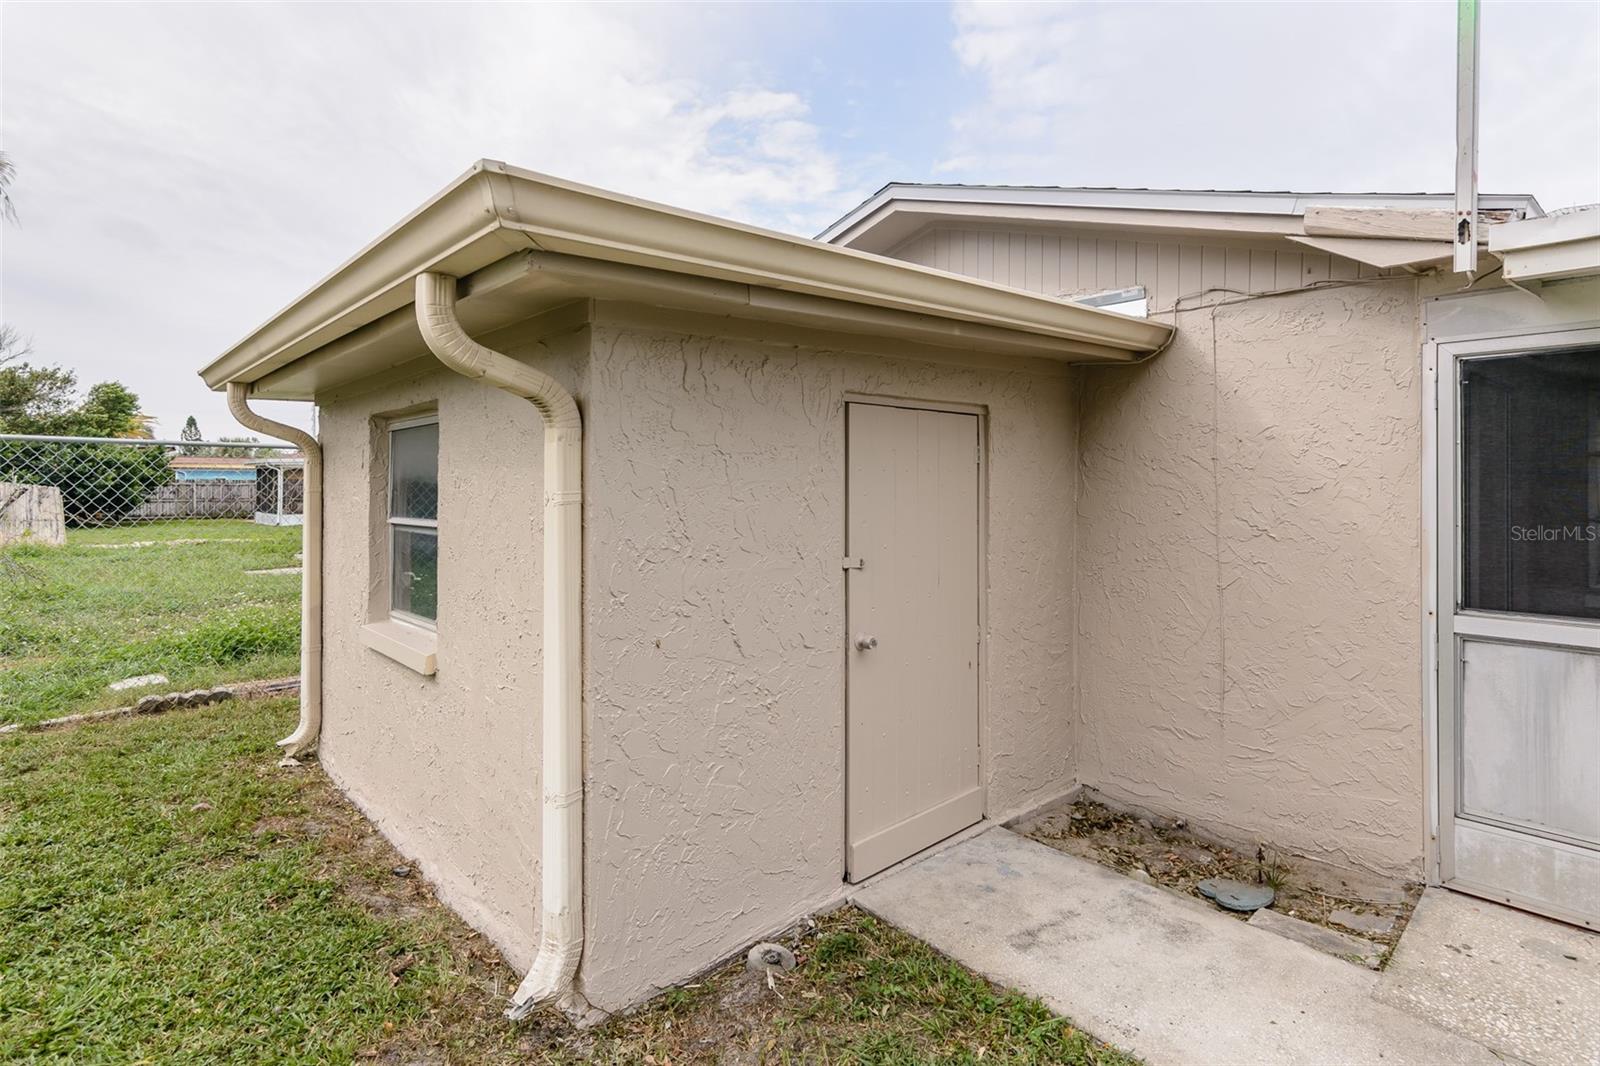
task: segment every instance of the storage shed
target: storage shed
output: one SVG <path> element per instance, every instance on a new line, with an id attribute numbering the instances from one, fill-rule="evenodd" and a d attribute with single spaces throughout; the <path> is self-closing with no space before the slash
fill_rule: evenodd
<path id="1" fill-rule="evenodd" d="M 1383 267 L 1305 243 L 1309 205 L 1301 199 L 1031 202 L 1013 189 L 978 195 L 892 186 L 813 242 L 482 162 L 204 370 L 247 427 L 295 442 L 306 454 L 303 699 L 289 754 L 309 752 L 437 886 L 441 896 L 526 971 L 513 1012 L 546 1000 L 620 1010 L 841 897 L 854 884 L 977 822 L 1005 820 L 1089 784 L 1232 833 L 1274 833 L 1295 848 L 1398 874 L 1439 868 L 1427 840 L 1433 723 L 1425 696 L 1424 455 L 1423 301 L 1452 295 L 1416 258 L 1435 249 L 1365 248 Z M 261 418 L 253 398 L 315 401 L 319 437 Z M 1558 298 L 1556 317 L 1581 315 L 1593 288 Z M 1510 198 L 1505 217 L 1538 212 L 1528 198 Z"/>
<path id="2" fill-rule="evenodd" d="M 305 487 L 304 459 L 300 458 L 253 459 L 255 500 L 254 507 L 254 522 L 264 525 L 298 525 L 303 523 Z"/>

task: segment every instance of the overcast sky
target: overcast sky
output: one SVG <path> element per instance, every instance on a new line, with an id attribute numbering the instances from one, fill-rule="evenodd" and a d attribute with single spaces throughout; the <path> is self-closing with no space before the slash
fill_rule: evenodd
<path id="1" fill-rule="evenodd" d="M 0 314 L 32 339 L 36 360 L 74 368 L 84 384 L 115 377 L 134 387 L 168 436 L 193 412 L 208 436 L 241 433 L 194 373 L 481 156 L 809 236 L 888 180 L 1310 190 L 1449 191 L 1453 182 L 1455 4 L 780 5 L 506 6 L 485 4 L 77 5 L 58 2 L 0 8 L 0 141 L 20 171 L 13 191 L 21 221 L 0 231 Z M 1546 208 L 1600 200 L 1600 4 L 1487 3 L 1482 22 L 1481 188 L 1535 194 Z M 275 405 L 299 422 L 305 405 Z"/>

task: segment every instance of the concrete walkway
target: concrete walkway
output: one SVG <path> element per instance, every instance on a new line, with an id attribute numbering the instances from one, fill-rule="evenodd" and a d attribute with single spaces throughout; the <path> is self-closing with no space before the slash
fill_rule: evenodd
<path id="1" fill-rule="evenodd" d="M 1376 995 L 1381 975 L 1218 913 L 1206 905 L 1075 858 L 1002 829 L 992 829 L 879 878 L 854 893 L 853 902 L 997 982 L 1033 994 L 1092 1034 L 1158 1066 L 1237 1064 L 1381 1064 L 1386 1066 L 1501 1063 L 1513 1060 L 1476 1041 L 1447 1031 Z"/>
<path id="2" fill-rule="evenodd" d="M 1600 935 L 1465 895 L 1438 889 L 1427 889 L 1378 985 L 1377 997 L 1531 1063 L 1600 1065 Z"/>

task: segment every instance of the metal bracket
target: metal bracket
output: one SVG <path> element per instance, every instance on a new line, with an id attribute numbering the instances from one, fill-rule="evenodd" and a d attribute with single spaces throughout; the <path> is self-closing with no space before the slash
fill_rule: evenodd
<path id="1" fill-rule="evenodd" d="M 864 560 L 860 557 L 852 557 L 848 556 L 843 558 L 842 563 L 842 569 L 849 570 L 859 570 L 864 568 Z"/>

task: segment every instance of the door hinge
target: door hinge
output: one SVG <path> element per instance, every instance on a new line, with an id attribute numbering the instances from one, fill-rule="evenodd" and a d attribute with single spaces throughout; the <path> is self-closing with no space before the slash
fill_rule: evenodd
<path id="1" fill-rule="evenodd" d="M 859 570 L 864 568 L 864 559 L 860 557 L 855 557 L 845 556 L 842 561 L 842 569 L 847 570 Z"/>

